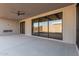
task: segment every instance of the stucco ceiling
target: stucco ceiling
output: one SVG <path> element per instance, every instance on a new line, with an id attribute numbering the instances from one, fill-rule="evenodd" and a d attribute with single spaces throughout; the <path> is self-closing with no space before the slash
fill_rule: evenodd
<path id="1" fill-rule="evenodd" d="M 0 3 L 0 18 L 12 19 L 13 20 L 19 19 L 28 18 L 39 14 L 47 12 L 53 10 L 64 7 L 72 4 L 70 3 Z M 25 13 L 25 15 L 21 16 L 17 16 L 16 12 L 18 11 L 24 11 Z"/>

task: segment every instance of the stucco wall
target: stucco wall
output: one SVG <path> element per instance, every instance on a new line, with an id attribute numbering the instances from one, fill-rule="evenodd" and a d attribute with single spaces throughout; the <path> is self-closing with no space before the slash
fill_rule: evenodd
<path id="1" fill-rule="evenodd" d="M 75 44 L 76 40 L 76 8 L 74 3 L 73 5 L 72 5 L 62 8 L 55 10 L 45 13 L 32 17 L 31 17 L 27 19 L 25 19 L 19 22 L 25 21 L 26 23 L 25 27 L 27 27 L 25 29 L 26 35 L 31 35 L 31 30 L 32 26 L 31 25 L 31 21 L 32 19 L 44 16 L 56 13 L 61 12 L 63 12 L 63 41 L 67 43 L 71 43 Z"/>
<path id="2" fill-rule="evenodd" d="M 14 20 L 2 19 L 0 19 L 0 35 L 5 35 L 18 34 L 19 32 L 19 22 Z M 3 30 L 13 30 L 13 32 L 3 32 Z"/>
<path id="3" fill-rule="evenodd" d="M 70 5 L 72 6 L 65 7 L 63 11 L 63 17 L 64 15 L 63 20 L 63 38 L 65 39 L 62 39 L 66 42 L 72 43 L 76 43 L 76 6 L 74 5 Z"/>

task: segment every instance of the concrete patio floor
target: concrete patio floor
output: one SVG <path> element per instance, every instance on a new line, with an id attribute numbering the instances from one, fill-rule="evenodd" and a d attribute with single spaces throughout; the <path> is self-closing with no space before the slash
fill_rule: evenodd
<path id="1" fill-rule="evenodd" d="M 12 35 L 8 36 L 4 35 L 6 36 L 0 36 L 0 55 L 3 56 L 77 56 L 78 54 L 76 50 L 76 48 L 74 44 L 68 44 L 64 43 L 51 40 L 47 40 L 40 38 L 30 36 L 20 35 Z"/>

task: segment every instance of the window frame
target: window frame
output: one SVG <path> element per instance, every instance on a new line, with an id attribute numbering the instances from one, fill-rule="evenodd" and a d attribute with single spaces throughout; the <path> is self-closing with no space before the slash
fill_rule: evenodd
<path id="1" fill-rule="evenodd" d="M 62 35 L 61 40 L 63 40 L 63 12 L 59 12 L 57 13 L 53 14 L 42 17 L 40 17 L 32 20 L 32 36 L 33 34 L 33 24 L 34 20 L 37 20 L 38 22 L 38 35 L 36 36 L 40 36 L 39 33 L 39 23 L 41 19 L 41 18 L 45 18 L 49 20 L 46 21 L 48 22 L 47 27 L 48 25 L 47 29 L 48 27 L 48 33 L 47 31 L 48 35 L 47 37 L 50 38 L 49 35 L 49 21 L 53 19 L 50 19 L 49 16 L 53 15 L 61 13 L 59 14 L 61 14 L 62 24 L 62 28 L 61 37 Z M 53 39 L 54 39 L 54 38 L 53 37 Z"/>

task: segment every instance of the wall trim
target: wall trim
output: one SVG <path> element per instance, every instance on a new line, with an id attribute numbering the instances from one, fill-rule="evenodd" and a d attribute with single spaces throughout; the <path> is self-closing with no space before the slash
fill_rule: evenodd
<path id="1" fill-rule="evenodd" d="M 30 35 L 24 34 L 27 36 L 29 36 L 39 38 L 49 40 L 55 41 L 68 44 L 75 44 L 73 43 L 69 43 L 62 40 L 60 40 L 49 38 L 38 36 Z"/>

